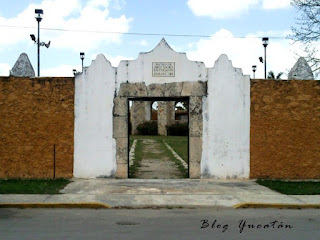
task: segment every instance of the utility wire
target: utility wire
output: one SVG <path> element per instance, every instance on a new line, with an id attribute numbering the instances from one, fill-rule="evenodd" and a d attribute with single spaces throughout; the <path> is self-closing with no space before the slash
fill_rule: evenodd
<path id="1" fill-rule="evenodd" d="M 151 36 L 159 36 L 180 37 L 185 37 L 206 38 L 238 38 L 242 39 L 247 38 L 262 38 L 259 36 L 228 36 L 230 37 L 220 36 L 201 35 L 193 34 L 180 34 L 160 33 L 150 33 L 130 32 L 112 32 L 106 31 L 86 30 L 74 30 L 70 29 L 54 28 L 39 28 L 42 30 L 54 31 L 73 32 L 91 33 L 108 34 L 119 34 L 130 35 Z M 0 25 L 0 27 L 16 28 L 33 29 L 34 29 L 34 27 L 22 26 L 4 25 Z M 287 37 L 275 36 L 271 36 L 268 38 L 275 39 L 287 39 Z"/>

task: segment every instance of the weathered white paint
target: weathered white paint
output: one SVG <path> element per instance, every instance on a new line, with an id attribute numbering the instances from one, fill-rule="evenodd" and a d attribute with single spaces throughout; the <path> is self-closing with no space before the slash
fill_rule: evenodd
<path id="1" fill-rule="evenodd" d="M 115 94 L 119 91 L 121 83 L 129 82 L 130 83 L 143 82 L 147 85 L 155 83 L 160 84 L 174 82 L 185 82 L 208 81 L 208 96 L 202 97 L 203 111 L 203 136 L 201 166 L 201 177 L 232 178 L 249 178 L 249 144 L 250 122 L 250 81 L 249 76 L 244 76 L 241 70 L 233 67 L 231 62 L 226 55 L 220 55 L 213 68 L 207 69 L 202 62 L 189 61 L 184 53 L 175 53 L 163 39 L 154 50 L 148 53 L 140 53 L 136 60 L 128 61 L 121 61 L 117 69 L 112 67 L 103 55 L 98 55 L 95 61 L 93 61 L 90 67 L 86 68 L 84 73 L 76 76 L 75 107 L 74 162 L 74 176 L 85 178 L 104 176 L 109 177 L 114 176 L 116 169 L 116 152 L 115 141 L 112 136 L 113 132 L 113 101 Z M 175 77 L 152 77 L 152 62 L 175 62 Z"/>
<path id="2" fill-rule="evenodd" d="M 109 177 L 114 175 L 116 166 L 115 153 L 115 141 L 112 137 L 113 129 L 112 116 L 113 104 L 113 100 L 115 92 L 115 70 L 101 53 L 92 63 L 90 67 L 86 68 L 84 73 L 77 75 L 75 81 L 75 119 L 74 142 L 74 176 L 80 178 L 91 178 L 103 176 Z"/>
<path id="3" fill-rule="evenodd" d="M 120 61 L 117 72 L 117 90 L 119 90 L 121 83 L 128 82 L 132 83 L 139 82 L 143 82 L 147 85 L 154 83 L 160 83 L 181 82 L 190 81 L 194 82 L 199 81 L 207 81 L 207 70 L 203 62 L 199 62 L 193 61 L 188 60 L 185 53 L 178 53 L 173 50 L 167 43 L 163 38 L 158 45 L 151 51 L 146 53 L 140 53 L 136 60 L 132 60 Z M 152 77 L 152 62 L 175 62 L 175 77 Z"/>
<path id="4" fill-rule="evenodd" d="M 250 166 L 249 138 L 250 128 L 250 77 L 242 74 L 242 70 L 233 67 L 231 62 L 226 55 L 221 55 L 215 63 L 213 68 L 208 69 L 208 94 L 207 99 L 204 99 L 203 112 L 204 126 L 203 145 L 203 149 L 201 165 L 201 172 L 203 177 L 228 178 L 248 178 Z"/>

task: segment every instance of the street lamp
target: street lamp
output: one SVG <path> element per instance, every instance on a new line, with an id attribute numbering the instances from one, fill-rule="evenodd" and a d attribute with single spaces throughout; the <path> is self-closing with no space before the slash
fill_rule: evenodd
<path id="1" fill-rule="evenodd" d="M 252 66 L 253 74 L 253 79 L 255 79 L 255 74 L 257 66 L 255 65 Z"/>
<path id="2" fill-rule="evenodd" d="M 263 36 L 262 41 L 265 51 L 264 52 L 264 64 L 265 70 L 264 68 L 265 72 L 265 80 L 266 78 L 266 71 L 267 73 L 266 66 L 266 61 L 267 63 L 266 58 L 266 49 L 268 45 L 269 39 L 270 38 L 264 37 Z"/>
<path id="3" fill-rule="evenodd" d="M 30 34 L 31 40 L 34 41 L 35 44 L 37 44 L 37 50 L 38 68 L 38 78 L 40 75 L 40 46 L 46 46 L 44 47 L 49 48 L 51 41 L 47 42 L 49 43 L 41 42 L 40 41 L 40 23 L 42 19 L 43 11 L 42 9 L 35 9 L 35 17 L 38 23 L 38 38 L 36 38 L 34 34 Z"/>
<path id="4" fill-rule="evenodd" d="M 80 58 L 82 61 L 82 73 L 83 71 L 83 61 L 85 57 L 85 53 L 84 52 L 80 52 Z"/>
<path id="5" fill-rule="evenodd" d="M 43 11 L 42 9 L 35 9 L 35 17 L 38 23 L 38 32 L 37 47 L 38 63 L 38 78 L 40 75 L 40 23 L 42 19 Z"/>

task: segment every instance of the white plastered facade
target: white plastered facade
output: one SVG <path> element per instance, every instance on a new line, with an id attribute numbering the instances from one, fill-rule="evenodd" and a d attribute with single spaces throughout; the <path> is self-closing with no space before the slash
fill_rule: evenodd
<path id="1" fill-rule="evenodd" d="M 185 82 L 205 82 L 207 86 L 206 94 L 202 98 L 202 149 L 200 165 L 200 178 L 249 178 L 250 160 L 249 142 L 250 126 L 250 77 L 243 75 L 241 69 L 234 68 L 226 55 L 221 55 L 212 68 L 206 68 L 202 62 L 189 61 L 184 53 L 176 53 L 163 38 L 154 50 L 147 53 L 140 53 L 136 60 L 121 61 L 117 68 L 112 67 L 103 55 L 99 55 L 83 73 L 76 76 L 75 95 L 75 122 L 74 145 L 74 176 L 80 178 L 114 177 L 117 170 L 117 152 L 116 142 L 113 136 L 114 126 L 113 122 L 114 99 L 119 93 L 121 83 L 144 83 L 147 87 L 151 84 L 163 84 Z M 174 76 L 166 77 L 154 77 L 152 71 L 154 62 L 158 63 L 165 62 L 174 63 Z"/>

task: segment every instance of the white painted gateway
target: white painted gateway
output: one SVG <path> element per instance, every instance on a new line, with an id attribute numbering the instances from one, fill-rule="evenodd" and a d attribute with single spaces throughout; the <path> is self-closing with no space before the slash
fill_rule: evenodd
<path id="1" fill-rule="evenodd" d="M 206 68 L 202 62 L 189 61 L 184 53 L 176 53 L 163 38 L 154 50 L 147 53 L 140 53 L 136 60 L 121 61 L 117 68 L 112 67 L 110 63 L 103 55 L 99 55 L 83 73 L 76 76 L 75 93 L 75 122 L 74 145 L 74 176 L 78 178 L 113 177 L 128 178 L 128 98 L 166 98 L 185 97 L 189 98 L 189 178 L 249 178 L 250 164 L 249 138 L 250 132 L 250 77 L 242 74 L 242 70 L 234 67 L 226 55 L 221 55 L 212 68 Z"/>

